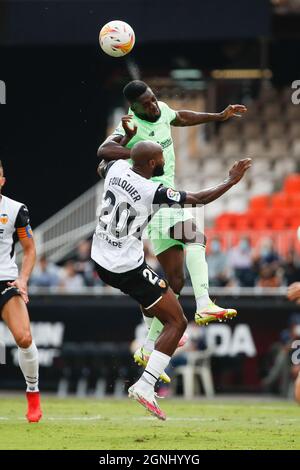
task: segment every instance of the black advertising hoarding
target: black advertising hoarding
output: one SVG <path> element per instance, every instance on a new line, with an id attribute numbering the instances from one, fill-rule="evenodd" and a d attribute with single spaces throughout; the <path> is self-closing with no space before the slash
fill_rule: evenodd
<path id="1" fill-rule="evenodd" d="M 41 379 L 44 383 L 44 388 L 55 391 L 59 381 L 69 368 L 78 369 L 76 373 L 78 377 L 87 369 L 86 373 L 91 376 L 91 382 L 95 381 L 104 369 L 114 369 L 112 381 L 120 378 L 126 382 L 137 372 L 132 360 L 129 346 L 134 337 L 136 326 L 142 322 L 141 314 L 136 303 L 126 296 L 31 296 L 30 312 L 35 340 L 40 351 Z M 214 323 L 205 328 L 206 340 L 213 352 L 212 362 L 216 391 L 257 392 L 261 390 L 261 382 L 267 358 L 273 344 L 280 342 L 282 331 L 287 329 L 290 316 L 298 309 L 282 297 L 233 297 L 218 298 L 219 305 L 236 307 L 239 313 L 237 318 L 227 323 Z M 22 377 L 17 367 L 16 349 L 3 324 L 0 322 L 0 339 L 6 343 L 6 365 L 0 366 L 1 388 L 18 388 L 23 386 Z M 192 322 L 194 311 L 194 298 L 185 295 L 181 301 L 187 317 Z"/>

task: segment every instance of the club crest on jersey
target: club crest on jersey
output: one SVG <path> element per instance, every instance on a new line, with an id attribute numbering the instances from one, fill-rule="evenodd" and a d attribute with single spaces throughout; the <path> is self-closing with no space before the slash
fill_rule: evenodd
<path id="1" fill-rule="evenodd" d="M 8 215 L 6 214 L 0 214 L 0 223 L 4 225 L 7 224 L 9 219 L 8 220 Z"/>
<path id="2" fill-rule="evenodd" d="M 179 202 L 180 200 L 180 192 L 174 190 L 170 188 L 168 188 L 167 191 L 167 195 L 168 199 L 173 200 L 171 201 Z"/>

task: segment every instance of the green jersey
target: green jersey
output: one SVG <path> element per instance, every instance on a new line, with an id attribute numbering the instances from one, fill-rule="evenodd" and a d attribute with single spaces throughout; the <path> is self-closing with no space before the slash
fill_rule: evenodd
<path id="1" fill-rule="evenodd" d="M 171 123 L 176 117 L 176 112 L 168 107 L 166 103 L 159 101 L 158 103 L 161 113 L 160 118 L 155 122 L 151 122 L 138 118 L 130 108 L 128 113 L 133 115 L 132 121 L 137 127 L 137 133 L 126 146 L 128 148 L 132 148 L 134 144 L 140 141 L 150 140 L 158 143 L 162 146 L 165 162 L 164 175 L 152 178 L 153 181 L 162 183 L 165 186 L 170 187 L 174 187 L 175 167 L 175 154 L 171 132 Z M 113 133 L 113 135 L 126 135 L 121 122 Z"/>

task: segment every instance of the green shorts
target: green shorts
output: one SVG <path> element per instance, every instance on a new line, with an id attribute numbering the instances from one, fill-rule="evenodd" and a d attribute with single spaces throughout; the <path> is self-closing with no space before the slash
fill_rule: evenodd
<path id="1" fill-rule="evenodd" d="M 153 246 L 154 253 L 156 256 L 160 254 L 168 249 L 173 246 L 179 246 L 184 247 L 184 243 L 181 242 L 170 237 L 169 231 L 171 227 L 175 225 L 179 222 L 183 222 L 190 219 L 194 219 L 193 215 L 189 209 L 180 208 L 178 209 L 166 208 L 162 208 L 154 215 L 150 222 L 148 226 L 148 236 Z"/>

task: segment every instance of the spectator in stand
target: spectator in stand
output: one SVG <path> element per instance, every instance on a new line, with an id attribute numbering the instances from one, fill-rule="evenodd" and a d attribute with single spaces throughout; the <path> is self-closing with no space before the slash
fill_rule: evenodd
<path id="1" fill-rule="evenodd" d="M 60 287 L 61 285 L 63 291 L 70 293 L 77 293 L 81 288 L 85 286 L 84 281 L 81 275 L 77 273 L 75 263 L 73 260 L 69 260 L 64 264 L 63 269 L 61 274 L 61 278 Z"/>
<path id="2" fill-rule="evenodd" d="M 49 288 L 58 286 L 60 282 L 59 274 L 60 270 L 54 263 L 48 261 L 47 257 L 43 254 L 39 259 L 38 263 L 34 269 L 30 281 L 30 285 L 37 287 L 44 287 Z"/>
<path id="3" fill-rule="evenodd" d="M 220 240 L 217 236 L 211 240 L 210 252 L 207 257 L 210 286 L 223 287 L 229 284 L 230 278 L 228 264 L 227 254 L 223 252 Z"/>
<path id="4" fill-rule="evenodd" d="M 289 286 L 287 295 L 290 301 L 293 301 L 300 305 L 300 282 L 295 282 Z M 295 397 L 298 403 L 300 404 L 300 370 L 295 381 Z"/>
<path id="5" fill-rule="evenodd" d="M 280 276 L 278 274 L 270 265 L 266 264 L 260 268 L 258 282 L 257 281 L 257 286 L 265 288 L 273 288 L 280 287 L 282 284 L 282 280 Z"/>
<path id="6" fill-rule="evenodd" d="M 253 260 L 255 269 L 258 274 L 258 278 L 257 285 L 261 287 L 279 287 L 282 283 L 282 277 L 281 260 L 278 253 L 275 249 L 273 240 L 269 238 L 262 239 L 259 247 L 255 252 Z"/>
<path id="7" fill-rule="evenodd" d="M 280 257 L 274 246 L 274 242 L 272 238 L 263 238 L 258 249 L 254 254 L 254 261 L 260 265 L 258 266 L 268 265 L 276 271 L 280 265 Z"/>
<path id="8" fill-rule="evenodd" d="M 294 283 L 299 279 L 300 279 L 300 261 L 299 256 L 296 252 L 294 248 L 291 248 L 288 253 L 284 263 L 283 265 L 284 269 L 284 274 L 285 280 L 287 285 L 290 285 Z"/>
<path id="9" fill-rule="evenodd" d="M 271 0 L 271 2 L 275 7 L 275 9 L 276 13 L 281 14 L 285 14 L 300 13 L 300 1 L 298 0 Z"/>
<path id="10" fill-rule="evenodd" d="M 231 267 L 234 273 L 236 279 L 241 287 L 254 287 L 255 283 L 255 273 L 252 267 L 252 250 L 249 239 L 247 237 L 243 237 L 240 241 L 236 247 L 232 248 L 229 254 L 228 261 L 229 267 Z"/>
<path id="11" fill-rule="evenodd" d="M 91 286 L 95 285 L 95 275 L 94 277 L 95 265 L 91 258 L 91 242 L 88 240 L 83 240 L 78 243 L 76 250 L 75 255 L 72 260 L 75 262 L 75 269 L 77 273 L 81 275 L 83 279 L 86 286 Z"/>

